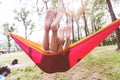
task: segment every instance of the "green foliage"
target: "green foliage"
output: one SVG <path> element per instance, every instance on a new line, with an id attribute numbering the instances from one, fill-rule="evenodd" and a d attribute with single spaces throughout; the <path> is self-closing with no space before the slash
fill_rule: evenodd
<path id="1" fill-rule="evenodd" d="M 52 4 L 53 7 L 56 8 L 60 8 L 62 6 L 59 6 L 60 0 L 51 0 Z"/>
<path id="2" fill-rule="evenodd" d="M 35 27 L 35 23 L 29 18 L 30 14 L 30 11 L 26 10 L 25 8 L 21 8 L 20 11 L 14 10 L 14 12 L 16 15 L 15 20 L 16 20 L 21 23 L 24 27 L 25 34 L 25 38 L 28 38 L 33 32 Z"/>
<path id="3" fill-rule="evenodd" d="M 14 14 L 15 13 L 18 15 L 14 18 L 20 22 L 23 21 L 25 21 L 30 13 L 28 10 L 27 12 L 25 8 L 20 8 L 22 9 L 18 12 L 17 10 L 14 10 Z"/>
<path id="4" fill-rule="evenodd" d="M 6 48 L 6 50 L 10 51 L 11 50 L 12 42 L 11 44 L 11 39 L 9 35 L 6 31 L 13 32 L 17 29 L 16 28 L 15 24 L 10 25 L 9 23 L 7 23 L 3 24 L 3 26 L 5 31 L 2 33 L 5 37 L 6 35 L 6 38 L 7 42 L 4 42 L 8 44 L 6 45 L 7 44 L 2 44 L 2 46 L 8 46 Z M 3 47 L 3 48 L 4 48 L 5 47 Z"/>

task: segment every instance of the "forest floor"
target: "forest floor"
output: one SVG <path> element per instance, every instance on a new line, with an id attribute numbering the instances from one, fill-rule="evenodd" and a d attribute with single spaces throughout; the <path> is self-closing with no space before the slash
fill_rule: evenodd
<path id="1" fill-rule="evenodd" d="M 11 69 L 11 73 L 7 76 L 7 80 L 120 80 L 120 51 L 115 51 L 116 47 L 115 45 L 113 46 L 108 46 L 98 47 L 93 50 L 90 54 L 83 59 L 76 65 L 73 68 L 66 72 L 63 72 L 51 74 L 46 73 L 39 69 L 24 53 L 25 52 L 19 52 L 8 54 L 6 54 L 0 55 L 0 66 L 6 65 L 7 64 L 11 64 L 11 63 L 14 59 L 18 59 L 19 66 L 16 67 Z"/>

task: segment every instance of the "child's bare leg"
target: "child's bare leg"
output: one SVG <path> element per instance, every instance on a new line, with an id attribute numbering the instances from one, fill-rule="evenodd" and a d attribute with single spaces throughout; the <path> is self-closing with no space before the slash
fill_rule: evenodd
<path id="1" fill-rule="evenodd" d="M 49 50 L 49 35 L 50 25 L 52 24 L 53 20 L 54 16 L 55 18 L 56 12 L 52 9 L 48 9 L 46 13 L 45 22 L 44 28 L 44 32 L 43 45 L 44 50 L 47 51 Z"/>
<path id="2" fill-rule="evenodd" d="M 64 32 L 65 28 L 63 27 L 61 28 L 59 28 L 58 33 L 58 52 L 63 50 L 63 46 L 64 38 Z"/>
<path id="3" fill-rule="evenodd" d="M 58 38 L 57 40 L 58 37 L 57 36 L 58 26 L 61 19 L 63 15 L 63 13 L 61 12 L 57 12 L 56 17 L 51 25 L 52 35 L 50 49 L 51 47 L 51 51 L 56 52 L 57 52 L 58 48 Z"/>
<path id="4" fill-rule="evenodd" d="M 70 40 L 71 30 L 71 26 L 69 24 L 67 27 L 66 25 L 65 32 L 65 40 L 64 49 L 68 49 L 70 44 Z"/>
<path id="5" fill-rule="evenodd" d="M 50 50 L 54 52 L 57 52 L 58 43 L 57 38 L 57 28 L 56 30 L 52 30 L 51 42 L 50 46 Z"/>
<path id="6" fill-rule="evenodd" d="M 43 47 L 45 51 L 48 51 L 49 49 L 49 32 L 45 31 L 44 33 L 43 42 Z"/>

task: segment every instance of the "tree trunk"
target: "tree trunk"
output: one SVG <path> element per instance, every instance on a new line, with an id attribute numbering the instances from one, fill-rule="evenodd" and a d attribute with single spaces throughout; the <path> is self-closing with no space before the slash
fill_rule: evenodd
<path id="1" fill-rule="evenodd" d="M 112 21 L 115 21 L 116 19 L 116 17 L 113 10 L 112 5 L 110 0 L 106 0 L 106 1 L 108 5 L 109 10 L 111 17 Z M 115 32 L 116 34 L 117 46 L 118 46 L 117 50 L 119 50 L 120 48 L 120 28 L 117 28 Z"/>
<path id="2" fill-rule="evenodd" d="M 23 24 L 25 28 L 25 37 L 27 40 L 28 36 L 27 34 L 28 34 L 27 30 L 27 26 L 24 19 L 23 20 Z"/>
<path id="3" fill-rule="evenodd" d="M 86 17 L 85 12 L 85 11 L 84 9 L 83 16 L 85 27 L 85 34 L 87 37 L 88 33 L 88 30 Z M 84 7 L 83 0 L 81 0 L 82 6 L 83 7 Z"/>
<path id="4" fill-rule="evenodd" d="M 45 6 L 46 4 L 46 11 L 48 8 L 47 2 L 46 1 Z"/>
<path id="5" fill-rule="evenodd" d="M 84 11 L 83 16 L 85 27 L 85 35 L 87 36 L 88 35 L 88 31 L 87 22 L 85 14 L 85 13 Z"/>
<path id="6" fill-rule="evenodd" d="M 8 47 L 8 53 L 10 53 L 11 48 L 10 37 L 8 34 L 7 37 L 8 43 L 7 41 Z"/>
<path id="7" fill-rule="evenodd" d="M 62 0 L 62 4 L 64 12 L 65 12 L 66 20 L 66 24 L 68 24 L 68 16 L 66 10 L 65 5 L 63 1 L 64 0 Z"/>
<path id="8" fill-rule="evenodd" d="M 75 23 L 77 23 L 77 27 L 78 35 L 78 40 L 80 40 L 80 31 L 78 21 Z"/>
<path id="9" fill-rule="evenodd" d="M 75 42 L 74 35 L 74 29 L 73 20 L 74 22 L 73 18 L 73 16 L 71 20 L 72 24 L 72 42 Z"/>

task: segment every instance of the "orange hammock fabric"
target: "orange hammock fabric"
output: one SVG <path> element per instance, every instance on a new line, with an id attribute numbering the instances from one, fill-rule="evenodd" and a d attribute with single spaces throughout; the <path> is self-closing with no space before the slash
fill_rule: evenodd
<path id="1" fill-rule="evenodd" d="M 116 29 L 120 26 L 120 19 L 119 19 L 115 21 L 102 28 L 96 32 L 81 40 L 74 43 L 70 45 L 69 51 L 67 50 L 62 51 L 55 54 L 49 52 L 45 52 L 43 49 L 42 45 L 38 43 L 28 40 L 20 36 L 16 35 L 12 33 L 10 33 L 10 35 L 23 50 L 34 62 L 39 68 L 48 73 L 62 72 L 66 71 L 70 69 L 77 63 L 82 59 L 92 50 L 98 45 L 108 36 Z M 66 52 L 66 54 L 61 54 L 64 52 Z"/>

